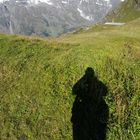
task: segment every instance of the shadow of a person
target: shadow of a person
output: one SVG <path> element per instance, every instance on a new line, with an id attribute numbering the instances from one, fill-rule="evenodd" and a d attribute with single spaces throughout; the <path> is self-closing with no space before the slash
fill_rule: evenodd
<path id="1" fill-rule="evenodd" d="M 106 132 L 108 119 L 109 115 L 109 111 L 108 106 L 103 98 L 104 95 L 105 97 L 108 91 L 106 86 L 100 81 L 97 78 L 94 74 L 94 70 L 90 67 L 86 69 L 85 74 L 73 87 L 72 91 L 75 96 L 76 94 L 75 102 L 74 100 L 72 111 L 72 115 L 71 120 L 73 128 L 73 140 L 105 140 L 106 138 Z"/>

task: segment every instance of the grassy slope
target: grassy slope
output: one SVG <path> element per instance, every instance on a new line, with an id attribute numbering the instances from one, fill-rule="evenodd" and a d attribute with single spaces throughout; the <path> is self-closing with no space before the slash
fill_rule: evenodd
<path id="1" fill-rule="evenodd" d="M 106 18 L 107 21 L 112 21 L 112 20 L 116 22 L 126 22 L 136 19 L 140 17 L 140 2 L 138 2 L 138 4 L 134 1 L 136 0 L 125 0 L 125 2 L 123 2 L 121 6 L 117 9 L 109 13 Z"/>
<path id="2" fill-rule="evenodd" d="M 78 33 L 66 35 L 57 39 L 42 39 L 30 37 L 19 36 L 15 35 L 13 36 L 1 34 L 0 37 L 0 89 L 0 139 L 3 140 L 60 140 L 72 140 L 72 130 L 70 121 L 71 115 L 71 109 L 74 101 L 74 97 L 71 93 L 72 86 L 84 73 L 85 70 L 88 66 L 93 67 L 99 79 L 106 83 L 109 89 L 108 95 L 106 98 L 110 111 L 110 118 L 108 128 L 108 140 L 140 140 L 139 128 L 140 124 L 140 104 L 139 100 L 140 86 L 140 26 L 140 19 L 134 20 L 136 21 L 131 22 L 124 26 L 120 27 L 102 26 L 98 25 L 88 30 L 83 30 Z"/>

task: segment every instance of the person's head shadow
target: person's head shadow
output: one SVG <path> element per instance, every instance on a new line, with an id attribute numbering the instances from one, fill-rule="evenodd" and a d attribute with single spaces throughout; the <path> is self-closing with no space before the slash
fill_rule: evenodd
<path id="1" fill-rule="evenodd" d="M 73 140 L 106 140 L 106 131 L 109 113 L 108 105 L 106 103 L 103 97 L 106 96 L 108 91 L 107 86 L 96 77 L 93 69 L 89 67 L 88 67 L 85 72 L 84 76 L 79 80 L 76 83 L 73 87 L 72 90 L 73 94 L 76 95 L 75 101 L 74 101 L 72 109 L 72 115 L 71 120 L 73 128 Z"/>

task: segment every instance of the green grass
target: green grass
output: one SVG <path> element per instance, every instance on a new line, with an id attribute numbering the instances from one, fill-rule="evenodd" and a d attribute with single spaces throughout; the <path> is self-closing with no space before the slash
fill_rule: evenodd
<path id="1" fill-rule="evenodd" d="M 140 80 L 140 19 L 135 20 L 122 27 L 114 27 L 98 25 L 87 30 L 84 30 L 77 33 L 65 35 L 59 38 L 53 39 L 47 39 L 14 35 L 7 35 L 1 34 L 0 37 L 0 114 L 0 140 L 72 140 L 71 111 L 74 99 L 74 97 L 71 92 L 72 87 L 79 78 L 83 76 L 85 70 L 88 66 L 93 67 L 98 78 L 104 82 L 108 86 L 109 90 L 108 96 L 106 98 L 110 111 L 110 115 L 107 134 L 108 140 L 140 140 Z"/>

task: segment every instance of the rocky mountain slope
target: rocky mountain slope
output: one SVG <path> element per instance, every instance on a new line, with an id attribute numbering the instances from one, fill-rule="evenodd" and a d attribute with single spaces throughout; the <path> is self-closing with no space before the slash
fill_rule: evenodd
<path id="1" fill-rule="evenodd" d="M 1 0 L 0 7 L 0 31 L 2 32 L 14 34 L 36 35 L 45 36 L 57 36 L 63 33 L 67 32 L 72 31 L 77 28 L 90 25 L 99 21 L 104 17 L 113 6 L 117 5 L 120 1 L 118 3 L 114 3 L 113 1 L 103 0 L 50 0 Z"/>

